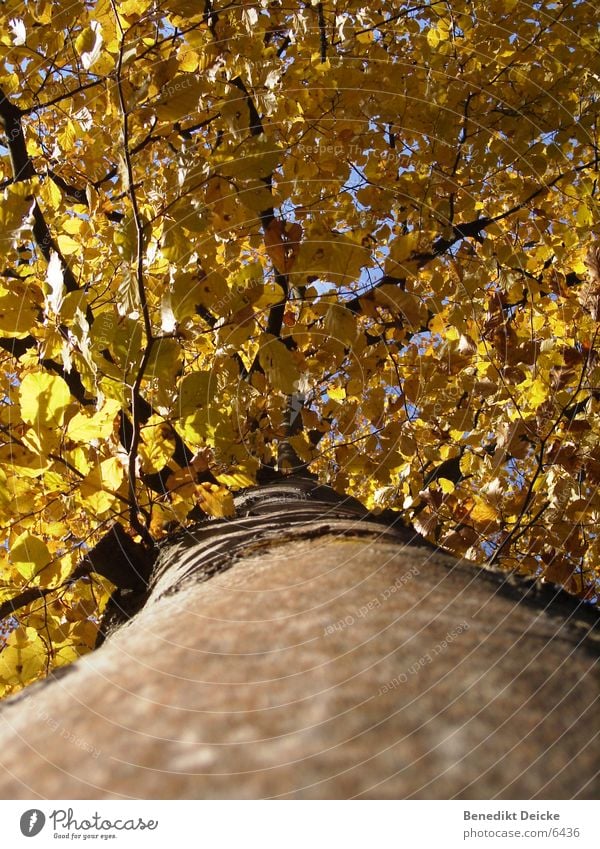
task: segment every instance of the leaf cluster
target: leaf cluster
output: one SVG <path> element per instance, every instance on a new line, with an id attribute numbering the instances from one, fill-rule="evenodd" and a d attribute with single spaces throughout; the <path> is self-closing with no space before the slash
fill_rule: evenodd
<path id="1" fill-rule="evenodd" d="M 400 509 L 420 532 L 456 554 L 560 583 L 580 598 L 595 598 L 598 589 L 600 484 L 598 121 L 598 16 L 592 4 L 568 0 L 522 7 L 513 0 L 462 0 L 416 4 L 396 0 L 371 8 L 357 2 L 134 0 L 5 2 L 0 13 L 0 226 L 3 234 L 0 291 L 0 519 L 3 537 L 0 602 L 36 590 L 7 623 L 0 660 L 0 686 L 8 693 L 90 648 L 113 584 L 96 573 L 73 580 L 78 564 L 115 521 L 147 547 L 198 516 L 227 517 L 233 510 L 232 492 L 258 482 L 262 469 L 302 467 L 374 509 Z"/>

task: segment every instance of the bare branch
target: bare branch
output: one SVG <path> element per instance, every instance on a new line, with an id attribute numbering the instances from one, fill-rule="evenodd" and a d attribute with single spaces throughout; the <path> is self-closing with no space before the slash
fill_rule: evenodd
<path id="1" fill-rule="evenodd" d="M 128 457 L 130 516 L 131 525 L 147 545 L 153 545 L 153 541 L 146 526 L 140 520 L 141 509 L 138 502 L 136 490 L 138 453 L 141 437 L 142 401 L 140 390 L 155 339 L 153 335 L 146 294 L 144 270 L 145 237 L 144 226 L 136 194 L 129 134 L 128 112 L 123 91 L 122 68 L 123 61 L 124 35 L 117 9 L 111 0 L 120 36 L 119 54 L 116 70 L 116 77 L 119 102 L 122 115 L 122 125 L 123 147 L 128 186 L 128 193 L 131 204 L 136 233 L 136 248 L 135 275 L 139 304 L 143 319 L 146 339 L 140 365 L 131 392 L 132 436 Z"/>

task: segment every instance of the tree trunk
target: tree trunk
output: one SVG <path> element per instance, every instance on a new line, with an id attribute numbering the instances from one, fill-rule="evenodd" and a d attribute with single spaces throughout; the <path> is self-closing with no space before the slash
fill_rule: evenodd
<path id="1" fill-rule="evenodd" d="M 598 680 L 594 667 L 598 656 L 597 615 L 553 588 L 526 582 L 507 583 L 504 577 L 460 562 L 418 540 L 412 532 L 366 514 L 360 505 L 308 480 L 292 479 L 245 493 L 237 499 L 237 519 L 207 522 L 164 544 L 144 607 L 92 654 L 7 702 L 0 714 L 0 791 L 4 797 L 93 798 L 337 798 L 341 797 L 426 798 L 589 798 L 595 795 Z"/>

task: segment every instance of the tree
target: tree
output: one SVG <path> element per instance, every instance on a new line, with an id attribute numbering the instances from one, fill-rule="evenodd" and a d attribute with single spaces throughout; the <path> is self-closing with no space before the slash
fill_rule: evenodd
<path id="1" fill-rule="evenodd" d="M 148 599 L 139 613 L 96 651 L 9 700 L 0 713 L 0 796 L 13 798 L 351 798 L 597 798 L 598 656 L 597 616 L 572 597 L 521 579 L 509 586 L 498 572 L 475 572 L 384 517 L 371 517 L 361 506 L 308 479 L 291 477 L 236 495 L 237 514 L 224 533 L 220 522 L 206 522 L 172 537 L 163 547 Z"/>
<path id="2" fill-rule="evenodd" d="M 597 12 L 584 2 L 536 3 L 525 14 L 514 0 L 411 4 L 396 1 L 379 10 L 356 3 L 234 3 L 146 0 L 27 3 L 4 3 L 0 77 L 3 257 L 0 315 L 1 373 L 0 519 L 5 532 L 0 611 L 6 622 L 0 679 L 7 695 L 95 647 L 100 619 L 120 607 L 140 607 L 159 546 L 169 546 L 181 528 L 235 529 L 235 494 L 284 478 L 325 482 L 393 525 L 402 519 L 438 546 L 474 562 L 558 584 L 583 601 L 595 599 L 598 589 L 598 332 L 600 285 L 597 194 L 598 49 Z"/>

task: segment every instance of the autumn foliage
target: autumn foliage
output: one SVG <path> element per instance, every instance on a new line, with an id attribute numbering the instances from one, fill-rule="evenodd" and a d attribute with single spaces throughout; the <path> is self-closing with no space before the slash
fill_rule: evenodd
<path id="1" fill-rule="evenodd" d="M 361 2 L 194 2 L 190 0 L 8 0 L 0 10 L 0 155 L 2 258 L 0 292 L 0 520 L 4 545 L 0 574 L 6 645 L 0 654 L 0 686 L 8 693 L 94 646 L 98 618 L 113 585 L 94 573 L 70 580 L 83 556 L 116 520 L 146 546 L 201 515 L 228 517 L 233 509 L 232 491 L 253 485 L 264 467 L 304 468 L 375 510 L 393 507 L 428 538 L 460 556 L 545 578 L 584 598 L 594 598 L 598 585 L 600 496 L 600 239 L 598 206 L 599 60 L 598 13 L 592 3 L 461 0 L 415 4 L 393 0 L 373 9 Z"/>

